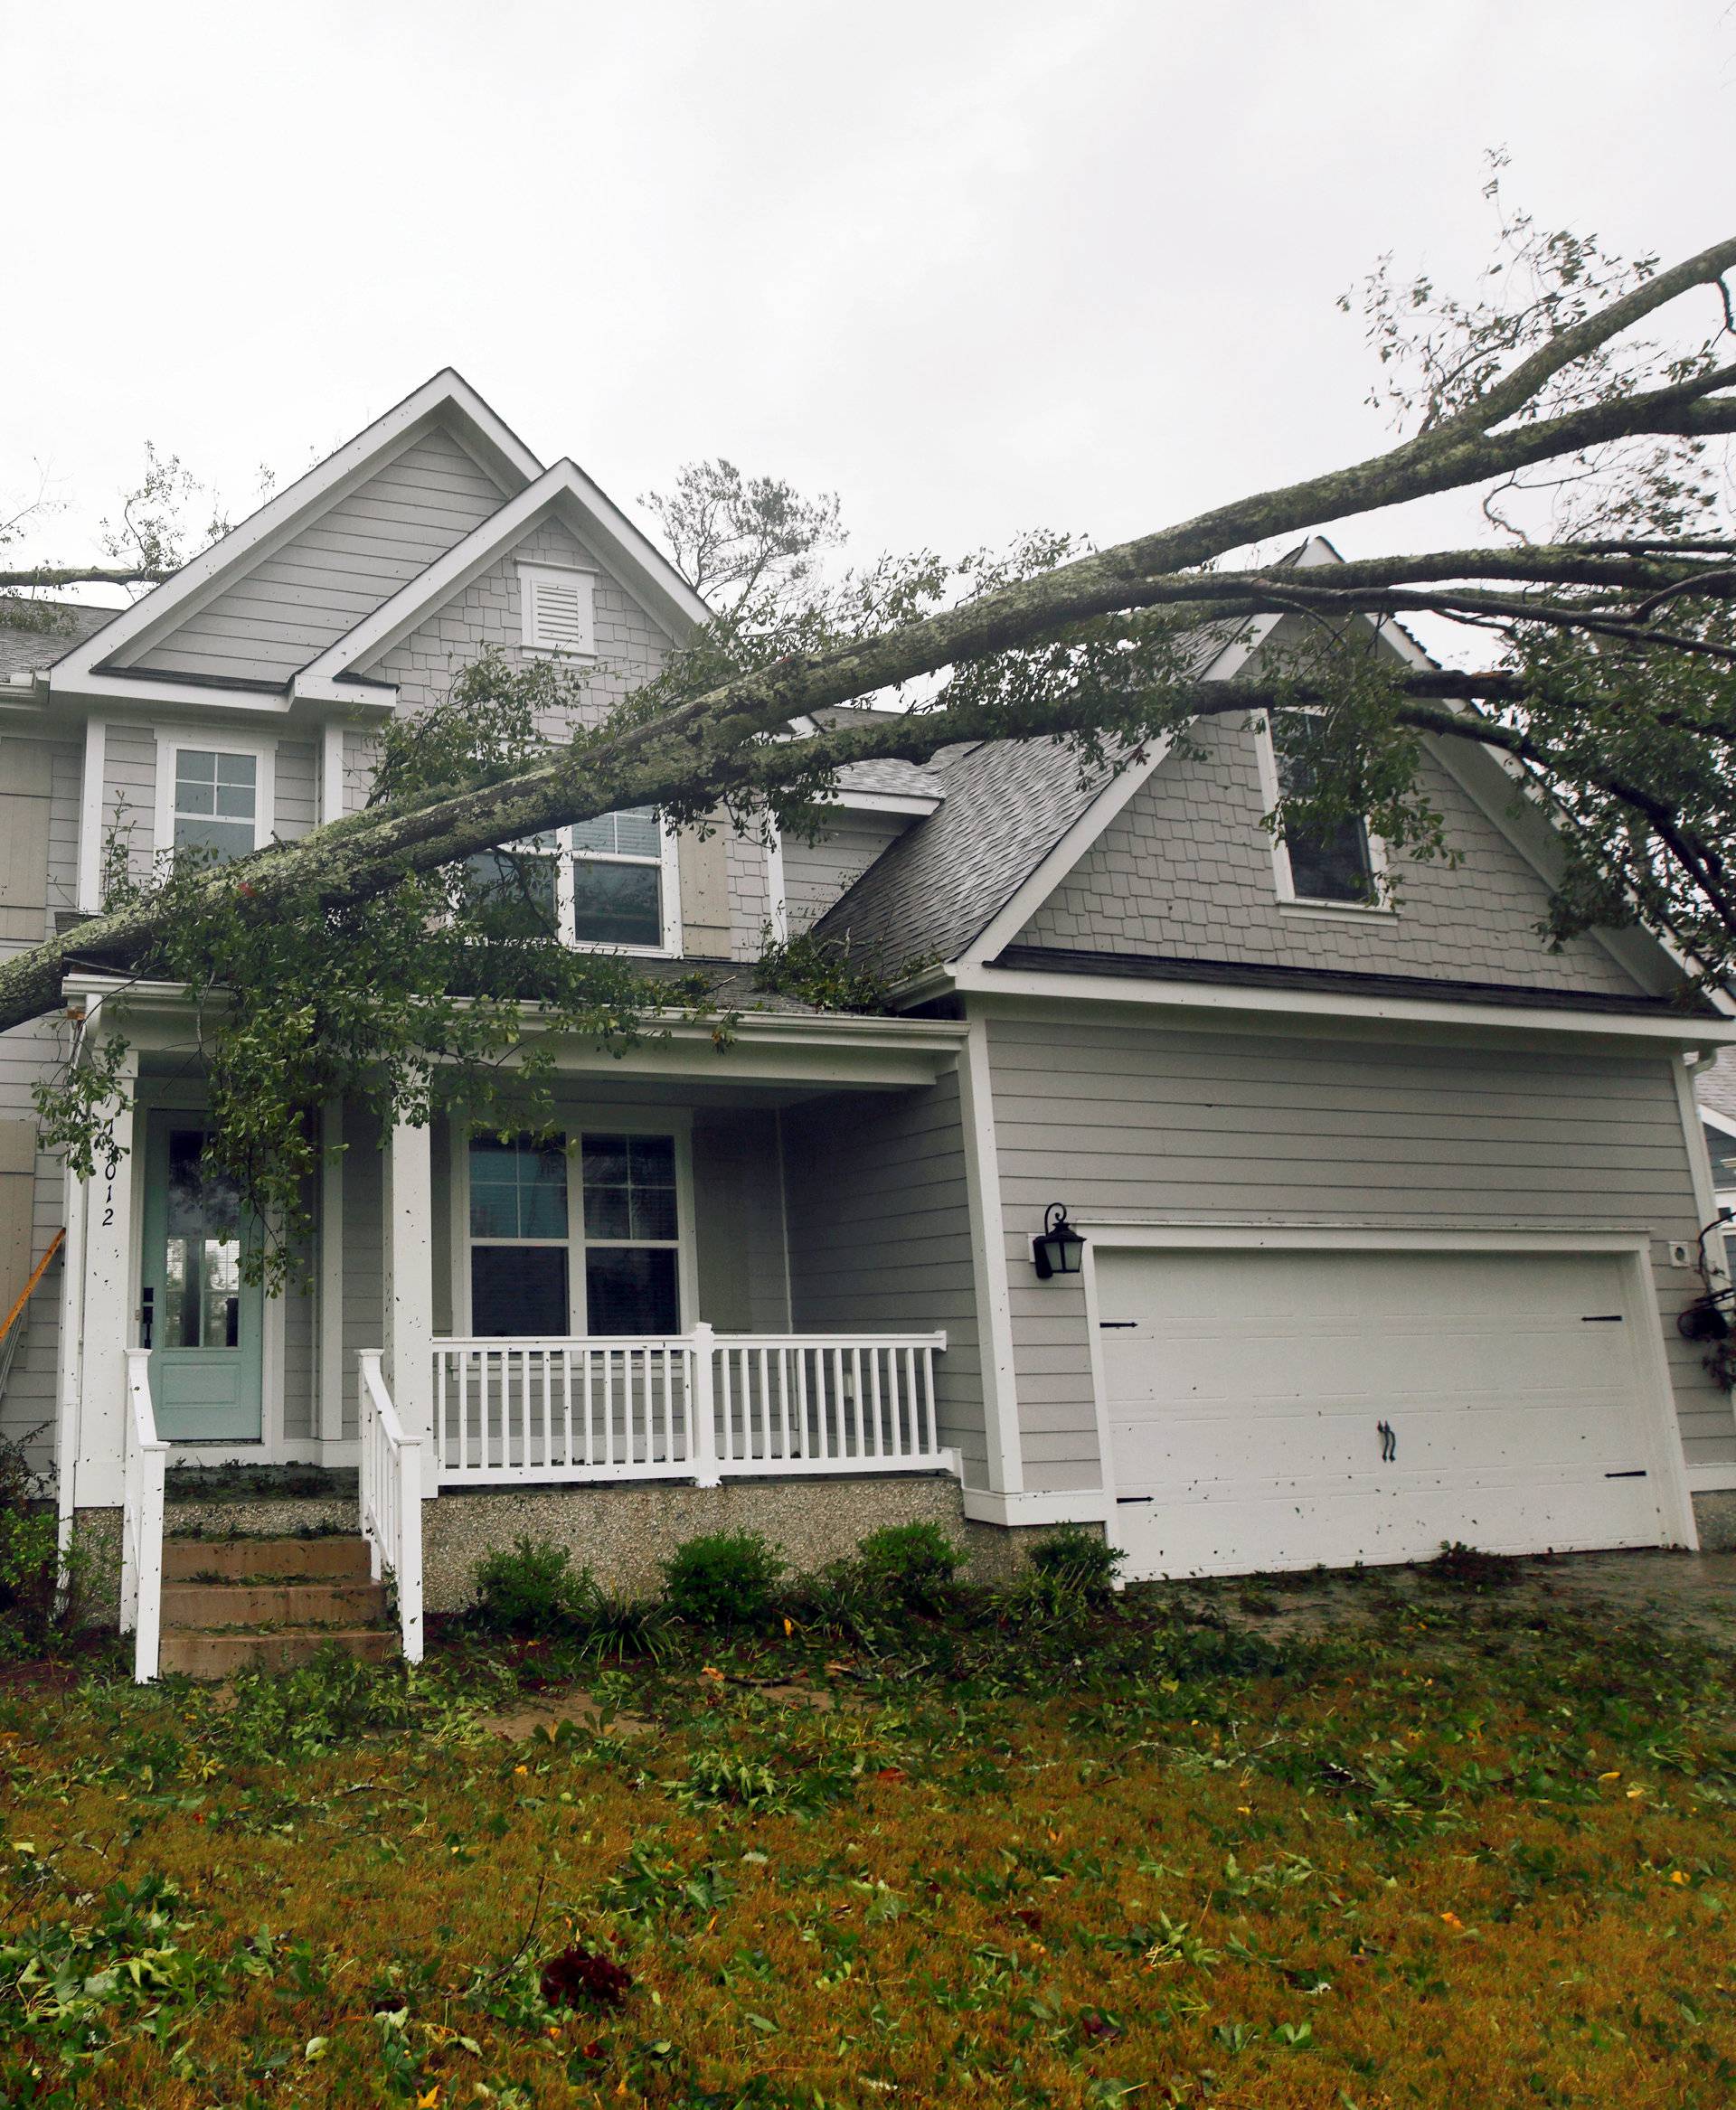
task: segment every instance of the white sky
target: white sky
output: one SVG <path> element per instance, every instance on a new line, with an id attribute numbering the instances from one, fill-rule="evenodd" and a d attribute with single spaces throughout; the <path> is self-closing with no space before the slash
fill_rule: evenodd
<path id="1" fill-rule="evenodd" d="M 156 439 L 250 511 L 260 461 L 290 477 L 446 363 L 457 365 L 545 460 L 569 453 L 624 503 L 708 453 L 843 495 L 855 555 L 929 544 L 950 553 L 1047 524 L 1112 540 L 1386 444 L 1358 327 L 1333 300 L 1385 250 L 1465 286 L 1489 247 L 1481 150 L 1509 148 L 1508 192 L 1539 216 L 1674 258 L 1730 231 L 1736 14 L 1731 0 L 514 0 L 127 5 L 0 0 L 0 172 L 7 231 L 0 278 L 0 501 L 28 495 L 42 466 L 67 506 L 31 553 L 93 557 L 96 522 Z M 1347 552 L 1455 530 L 1442 511 L 1339 536 Z"/>

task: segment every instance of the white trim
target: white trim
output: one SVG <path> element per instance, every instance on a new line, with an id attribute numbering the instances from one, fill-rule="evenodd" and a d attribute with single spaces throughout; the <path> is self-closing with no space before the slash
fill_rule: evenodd
<path id="1" fill-rule="evenodd" d="M 106 767 L 106 719 L 93 712 L 86 721 L 80 805 L 76 907 L 81 911 L 96 914 L 101 908 L 104 796 Z"/>
<path id="2" fill-rule="evenodd" d="M 774 941 L 786 944 L 789 934 L 787 883 L 780 828 L 774 820 L 768 820 L 769 833 L 766 843 L 769 918 Z"/>
<path id="3" fill-rule="evenodd" d="M 321 825 L 343 817 L 345 803 L 345 727 L 338 721 L 328 721 L 320 730 L 318 815 Z"/>
<path id="4" fill-rule="evenodd" d="M 411 446 L 448 413 L 470 426 L 472 443 L 464 449 L 476 459 L 478 446 L 496 484 L 528 483 L 542 474 L 541 464 L 460 375 L 446 367 L 166 580 L 56 663 L 49 674 L 52 694 L 122 693 L 135 699 L 161 686 L 146 683 L 108 688 L 115 676 L 95 676 L 94 670 L 124 651 L 134 660 L 153 647 L 172 626 L 216 598 L 240 572 L 262 560 L 295 534 L 316 511 L 324 511 Z"/>
<path id="5" fill-rule="evenodd" d="M 920 817 L 930 816 L 944 802 L 943 796 L 859 790 L 841 786 L 820 802 L 826 807 L 835 806 L 852 811 Z"/>
<path id="6" fill-rule="evenodd" d="M 1673 1543 L 1694 1550 L 1698 1540 L 1652 1264 L 1652 1238 L 1645 1231 L 1506 1229 L 1497 1227 L 1439 1229 L 1363 1224 L 1199 1223 L 1174 1220 L 1118 1220 L 1082 1215 L 1075 1220 L 1086 1239 L 1084 1271 L 1090 1281 L 1087 1305 L 1095 1298 L 1095 1259 L 1098 1249 L 1209 1249 L 1500 1253 L 1608 1254 L 1625 1261 L 1628 1312 L 1642 1344 L 1637 1352 L 1648 1463 L 1660 1480 L 1660 1518 Z M 1100 1427 L 1107 1422 L 1100 1356 L 1092 1356 Z M 1113 1479 L 1108 1451 L 1101 1461 L 1107 1488 Z M 1116 1543 L 1117 1514 L 1110 1514 L 1110 1543 Z"/>
<path id="7" fill-rule="evenodd" d="M 1736 1461 L 1724 1465 L 1689 1465 L 1684 1468 L 1686 1483 L 1691 1493 L 1698 1493 L 1736 1491 Z"/>
<path id="8" fill-rule="evenodd" d="M 1370 871 L 1377 899 L 1372 901 L 1349 901 L 1299 894 L 1296 886 L 1288 842 L 1277 830 L 1267 830 L 1277 900 L 1285 910 L 1311 916 L 1393 917 L 1396 912 L 1388 892 L 1388 856 L 1385 843 L 1361 819 Z M 1265 816 L 1273 814 L 1280 802 L 1282 792 L 1271 729 L 1271 711 L 1267 707 L 1250 711 L 1248 728 L 1255 740 L 1256 762 Z"/>
<path id="9" fill-rule="evenodd" d="M 155 731 L 155 805 L 153 863 L 173 852 L 175 813 L 176 755 L 183 749 L 249 757 L 256 762 L 254 834 L 254 849 L 259 849 L 272 840 L 276 826 L 275 787 L 276 737 L 213 729 L 156 726 Z"/>
<path id="10" fill-rule="evenodd" d="M 958 1072 L 981 1376 L 987 1474 L 994 1494 L 1018 1494 L 1024 1490 L 1024 1473 L 1004 1216 L 986 1022 L 980 1016 L 967 1017 L 966 1041 Z"/>
<path id="11" fill-rule="evenodd" d="M 594 568 L 562 565 L 539 560 L 520 560 L 515 567 L 520 596 L 520 649 L 535 657 L 590 661 L 596 658 L 595 587 L 599 574 Z M 540 589 L 546 583 L 575 593 L 575 616 L 582 626 L 584 644 L 557 644 L 544 640 L 538 633 L 542 620 Z"/>
<path id="12" fill-rule="evenodd" d="M 344 1345 L 345 1265 L 344 1248 L 344 1107 L 341 1099 L 331 1099 L 321 1109 L 321 1158 L 319 1178 L 317 1354 L 314 1426 L 324 1458 L 331 1446 L 343 1442 L 347 1393 Z"/>
<path id="13" fill-rule="evenodd" d="M 1695 1103 L 1699 1119 L 1704 1124 L 1712 1127 L 1722 1134 L 1736 1138 L 1736 1119 L 1712 1109 L 1696 1098 Z"/>
<path id="14" fill-rule="evenodd" d="M 559 844 L 553 853 L 555 861 L 556 917 L 560 938 L 570 949 L 627 957 L 679 957 L 682 952 L 683 928 L 681 916 L 678 833 L 660 812 L 656 816 L 659 832 L 659 847 L 656 857 L 577 849 L 572 845 L 572 828 L 564 826 L 552 832 Z M 658 869 L 660 941 L 656 946 L 617 944 L 580 938 L 576 935 L 574 868 L 580 862 Z"/>
<path id="15" fill-rule="evenodd" d="M 772 1109 L 777 1148 L 782 1266 L 781 1269 L 785 1304 L 785 1328 L 793 1333 L 795 1329 L 788 1197 L 788 1174 L 782 1107 Z"/>
<path id="16" fill-rule="evenodd" d="M 1333 991 L 1170 981 L 1143 982 L 1132 976 L 1064 974 L 964 964 L 932 980 L 963 994 L 1044 1000 L 1071 1006 L 1087 1002 L 1147 1007 L 1446 1026 L 1551 1035 L 1593 1035 L 1656 1041 L 1679 1047 L 1736 1044 L 1736 1021 L 1717 1022 L 1684 1014 L 1602 1013 L 1436 999 L 1377 997 Z M 900 993 L 908 998 L 929 992 L 928 976 Z"/>
<path id="17" fill-rule="evenodd" d="M 463 589 L 547 515 L 558 518 L 573 530 L 590 552 L 616 560 L 610 569 L 677 643 L 710 619 L 710 612 L 687 583 L 571 460 L 561 460 L 539 477 L 313 660 L 290 683 L 291 697 L 300 697 L 344 671 L 358 671 L 418 628 L 429 613 Z"/>
<path id="18" fill-rule="evenodd" d="M 1112 1498 L 1099 1490 L 1005 1493 L 966 1486 L 961 1489 L 963 1512 L 967 1520 L 1010 1527 L 1053 1526 L 1067 1523 L 1099 1523 L 1109 1526 L 1113 1515 Z"/>

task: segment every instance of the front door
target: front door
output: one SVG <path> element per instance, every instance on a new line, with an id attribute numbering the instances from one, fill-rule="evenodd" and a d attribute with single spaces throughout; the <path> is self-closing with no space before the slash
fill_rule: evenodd
<path id="1" fill-rule="evenodd" d="M 208 1127 L 197 1116 L 158 1112 L 149 1117 L 144 1216 L 143 1307 L 147 1328 L 153 1402 L 159 1436 L 175 1443 L 259 1443 L 262 1436 L 261 1350 L 263 1292 L 241 1281 L 244 1229 L 237 1196 L 230 1182 L 208 1173 L 202 1161 Z"/>

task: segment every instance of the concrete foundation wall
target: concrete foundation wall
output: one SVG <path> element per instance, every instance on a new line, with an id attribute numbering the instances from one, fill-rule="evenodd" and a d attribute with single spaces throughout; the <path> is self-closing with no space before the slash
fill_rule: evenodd
<path id="1" fill-rule="evenodd" d="M 1697 1493 L 1693 1497 L 1693 1506 L 1702 1552 L 1736 1552 L 1736 1490 Z"/>

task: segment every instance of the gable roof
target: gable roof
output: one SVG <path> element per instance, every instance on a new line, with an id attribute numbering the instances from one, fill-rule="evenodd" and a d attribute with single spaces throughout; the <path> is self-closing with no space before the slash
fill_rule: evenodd
<path id="1" fill-rule="evenodd" d="M 1076 753 L 1056 739 L 994 742 L 941 754 L 927 766 L 944 781 L 945 804 L 895 841 L 816 924 L 816 932 L 896 963 L 932 961 L 963 968 L 993 963 L 1165 758 L 1171 743 L 1156 741 L 1125 765 L 1083 777 Z M 1548 881 L 1561 855 L 1555 826 L 1533 787 L 1515 777 L 1497 753 L 1472 742 L 1427 741 L 1488 818 Z M 1642 997 L 1663 995 L 1694 969 L 1668 937 L 1637 928 L 1591 933 L 1634 980 Z M 1274 615 L 1201 629 L 1194 678 L 1228 681 L 1259 651 L 1283 617 Z M 1278 560 L 1285 565 L 1313 567 L 1344 561 L 1328 540 L 1316 535 Z M 1401 626 L 1382 624 L 1382 636 L 1411 664 L 1437 664 Z M 1736 1012 L 1736 999 L 1715 989 L 1705 1007 L 1716 1014 Z"/>
<path id="2" fill-rule="evenodd" d="M 283 545 L 303 527 L 369 478 L 385 460 L 438 425 L 443 426 L 506 492 L 519 491 L 542 473 L 540 461 L 458 373 L 448 367 L 286 488 L 131 608 L 119 612 L 97 637 L 82 642 L 53 664 L 51 692 L 128 695 L 141 676 L 129 665 L 162 642 L 171 631 Z M 259 692 L 272 693 L 276 684 L 261 680 Z M 148 678 L 161 687 L 163 674 L 154 672 Z"/>
<path id="3" fill-rule="evenodd" d="M 292 696 L 312 698 L 353 695 L 353 689 L 333 690 L 333 683 L 352 681 L 422 624 L 432 611 L 463 589 L 544 520 L 558 519 L 592 550 L 646 610 L 677 642 L 711 617 L 708 608 L 677 570 L 571 460 L 562 459 L 548 469 L 301 669 L 290 683 Z"/>
<path id="4" fill-rule="evenodd" d="M 922 959 L 958 960 L 1029 890 L 1043 886 L 1052 860 L 1061 866 L 1046 883 L 1055 883 L 1086 845 L 1109 821 L 1168 752 L 1168 743 L 1156 742 L 1124 765 L 1083 770 L 1078 754 L 1060 739 L 985 741 L 939 752 L 925 768 L 943 795 L 940 807 L 895 841 L 815 925 L 817 935 L 842 939 L 893 963 Z M 1262 618 L 1228 632 L 1219 627 L 1201 631 L 1193 663 L 1198 676 L 1228 676 L 1258 645 L 1275 618 Z"/>

